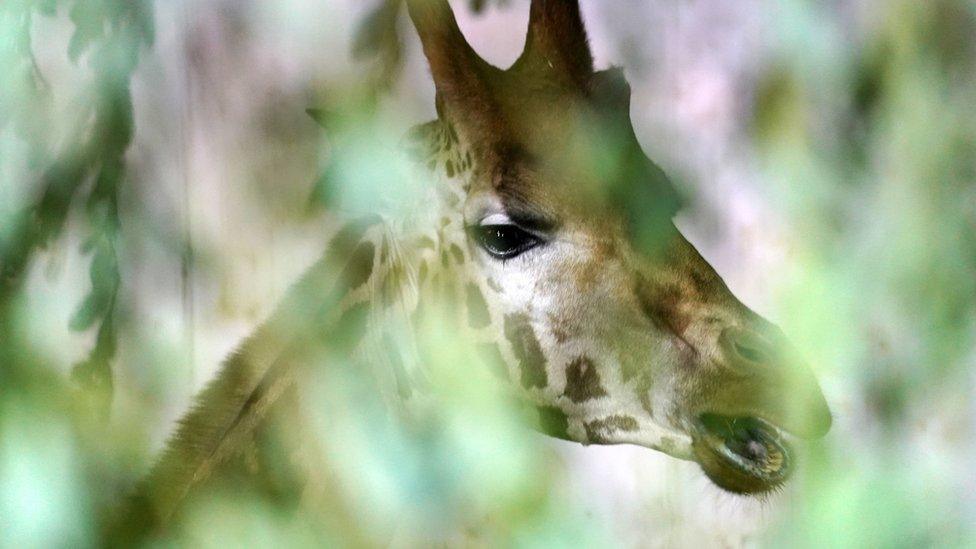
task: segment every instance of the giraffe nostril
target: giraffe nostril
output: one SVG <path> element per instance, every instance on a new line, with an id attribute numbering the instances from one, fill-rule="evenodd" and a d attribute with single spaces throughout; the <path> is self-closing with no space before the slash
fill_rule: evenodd
<path id="1" fill-rule="evenodd" d="M 765 362 L 765 354 L 758 348 L 739 342 L 735 342 L 733 345 L 735 350 L 738 355 L 752 362 Z"/>
<path id="2" fill-rule="evenodd" d="M 768 343 L 753 331 L 737 327 L 729 327 L 722 331 L 720 339 L 729 359 L 734 363 L 744 365 L 771 364 L 772 360 Z"/>

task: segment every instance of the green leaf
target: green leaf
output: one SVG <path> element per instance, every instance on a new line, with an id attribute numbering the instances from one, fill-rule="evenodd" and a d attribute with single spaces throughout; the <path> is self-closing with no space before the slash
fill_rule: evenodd
<path id="1" fill-rule="evenodd" d="M 57 0 L 37 0 L 35 3 L 35 9 L 42 14 L 48 16 L 55 16 L 57 11 Z"/>
<path id="2" fill-rule="evenodd" d="M 85 331 L 92 327 L 97 319 L 100 317 L 99 303 L 98 296 L 93 292 L 88 294 L 72 316 L 69 322 L 69 328 L 73 331 L 80 332 Z"/>
<path id="3" fill-rule="evenodd" d="M 68 54 L 71 61 L 76 62 L 92 43 L 104 37 L 106 22 L 104 1 L 100 0 L 83 0 L 75 3 L 69 13 L 69 18 L 75 25 L 75 31 L 70 40 Z"/>
<path id="4" fill-rule="evenodd" d="M 370 59 L 376 64 L 371 80 L 377 90 L 387 90 L 393 85 L 402 67 L 402 53 L 397 23 L 401 4 L 401 0 L 384 0 L 369 13 L 360 25 L 355 35 L 352 52 L 355 59 Z"/>

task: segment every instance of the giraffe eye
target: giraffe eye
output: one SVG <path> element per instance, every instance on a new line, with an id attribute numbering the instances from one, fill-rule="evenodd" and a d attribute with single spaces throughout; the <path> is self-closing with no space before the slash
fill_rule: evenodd
<path id="1" fill-rule="evenodd" d="M 508 224 L 480 225 L 472 228 L 472 236 L 480 246 L 492 256 L 498 259 L 509 259 L 517 256 L 541 243 L 539 238 L 514 225 Z"/>

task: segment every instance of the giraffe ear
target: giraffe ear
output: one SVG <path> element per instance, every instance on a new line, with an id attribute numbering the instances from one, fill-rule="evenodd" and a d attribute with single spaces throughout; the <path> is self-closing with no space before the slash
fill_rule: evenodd
<path id="1" fill-rule="evenodd" d="M 526 43 L 523 53 L 511 69 L 515 71 L 525 70 L 544 74 L 554 81 L 584 89 L 593 73 L 593 61 L 579 7 L 578 0 L 532 0 Z"/>
<path id="2" fill-rule="evenodd" d="M 500 119 L 497 115 L 497 106 L 491 92 L 490 80 L 502 72 L 481 59 L 468 43 L 462 34 L 447 0 L 407 0 L 408 11 L 421 39 L 425 56 L 428 60 L 437 92 L 438 100 L 451 114 L 451 118 L 475 133 L 472 137 L 477 137 L 479 131 L 486 132 L 491 129 L 484 126 Z"/>

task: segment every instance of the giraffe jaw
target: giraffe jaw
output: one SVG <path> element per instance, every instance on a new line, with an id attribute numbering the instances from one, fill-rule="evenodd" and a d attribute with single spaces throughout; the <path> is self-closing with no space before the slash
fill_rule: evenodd
<path id="1" fill-rule="evenodd" d="M 643 426 L 637 431 L 626 433 L 620 433 L 611 444 L 631 444 L 661 452 L 673 458 L 688 461 L 697 461 L 693 446 L 693 438 L 681 431 L 669 429 L 656 425 Z"/>
<path id="2" fill-rule="evenodd" d="M 786 440 L 787 436 L 782 430 L 767 421 L 754 417 L 734 417 L 715 414 L 703 414 L 698 419 L 693 447 L 697 460 L 708 477 L 719 487 L 731 492 L 741 494 L 759 494 L 771 491 L 783 484 L 792 472 L 792 449 Z"/>

